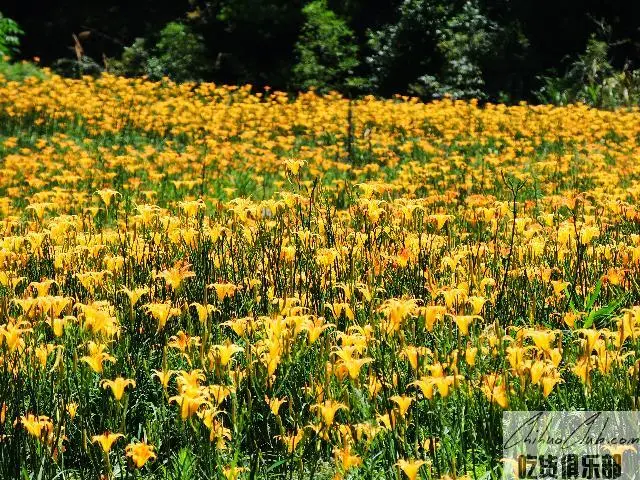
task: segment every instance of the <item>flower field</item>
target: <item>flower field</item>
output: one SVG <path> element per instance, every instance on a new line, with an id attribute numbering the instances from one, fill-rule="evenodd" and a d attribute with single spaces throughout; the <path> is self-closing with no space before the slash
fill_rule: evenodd
<path id="1" fill-rule="evenodd" d="M 101 79 L 0 81 L 0 478 L 48 479 L 423 478 L 494 478 L 500 475 L 502 410 L 634 410 L 640 406 L 640 209 L 640 114 L 637 110 L 609 112 L 578 105 L 569 107 L 484 105 L 446 100 L 425 104 L 410 98 L 346 100 L 336 95 L 252 93 L 252 88 L 146 82 L 104 75 Z"/>

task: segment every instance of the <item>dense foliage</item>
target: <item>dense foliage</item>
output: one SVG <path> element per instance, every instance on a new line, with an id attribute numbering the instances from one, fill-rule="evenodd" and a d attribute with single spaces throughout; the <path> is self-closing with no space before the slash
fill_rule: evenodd
<path id="1" fill-rule="evenodd" d="M 161 30 L 156 45 L 152 48 L 148 48 L 145 38 L 139 38 L 129 47 L 125 47 L 121 58 L 117 60 L 111 60 L 106 67 L 111 73 L 133 76 L 144 76 L 152 80 L 159 80 L 166 76 L 178 82 L 200 80 L 207 71 L 207 66 L 202 38 L 193 32 L 191 28 L 181 23 L 175 22 L 170 22 Z"/>
<path id="2" fill-rule="evenodd" d="M 640 31 L 637 27 L 640 3 L 623 0 L 602 1 L 500 0 L 412 0 L 374 1 L 352 0 L 180 0 L 163 4 L 149 0 L 113 3 L 58 0 L 44 4 L 35 15 L 28 2 L 11 2 L 1 10 L 24 29 L 22 58 L 40 57 L 44 65 L 55 65 L 58 71 L 71 76 L 104 72 L 153 78 L 165 75 L 175 80 L 204 80 L 224 84 L 245 84 L 291 91 L 313 87 L 323 91 L 334 89 L 350 95 L 370 93 L 385 96 L 410 93 L 428 99 L 449 95 L 455 98 L 476 98 L 515 103 L 520 100 L 541 100 L 562 103 L 583 100 L 602 107 L 632 104 L 637 95 L 623 92 L 637 87 L 640 52 Z M 610 65 L 611 71 L 598 76 L 593 85 L 576 76 L 575 63 L 593 53 L 598 41 L 607 48 L 601 63 Z"/>
<path id="3" fill-rule="evenodd" d="M 327 6 L 326 0 L 315 0 L 304 7 L 303 11 L 306 20 L 295 50 L 300 60 L 292 69 L 294 85 L 298 90 L 306 90 L 313 88 L 325 93 L 330 90 L 345 91 L 355 88 L 364 88 L 364 80 L 355 77 L 354 72 L 359 64 L 357 56 L 358 49 L 354 42 L 353 32 L 349 29 L 344 20 L 337 17 Z"/>
<path id="4" fill-rule="evenodd" d="M 17 52 L 20 43 L 19 36 L 24 33 L 19 26 L 14 20 L 4 17 L 0 12 L 0 57 L 10 57 Z"/>

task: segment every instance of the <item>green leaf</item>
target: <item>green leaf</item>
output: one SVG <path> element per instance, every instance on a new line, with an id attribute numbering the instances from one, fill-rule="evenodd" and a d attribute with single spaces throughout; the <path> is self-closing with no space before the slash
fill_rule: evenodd
<path id="1" fill-rule="evenodd" d="M 587 296 L 585 305 L 585 309 L 586 311 L 590 311 L 595 303 L 596 300 L 600 293 L 602 285 L 602 279 L 599 279 L 596 285 L 594 290 L 591 294 Z"/>
<path id="2" fill-rule="evenodd" d="M 278 461 L 269 466 L 265 471 L 265 473 L 268 473 L 277 468 L 285 463 L 289 460 L 288 458 L 284 458 L 284 459 Z"/>
<path id="3" fill-rule="evenodd" d="M 602 307 L 600 309 L 591 311 L 588 316 L 583 325 L 583 328 L 590 328 L 597 321 L 601 321 L 606 320 L 612 317 L 617 309 L 624 303 L 627 297 L 627 294 L 623 294 L 617 299 L 612 303 Z"/>

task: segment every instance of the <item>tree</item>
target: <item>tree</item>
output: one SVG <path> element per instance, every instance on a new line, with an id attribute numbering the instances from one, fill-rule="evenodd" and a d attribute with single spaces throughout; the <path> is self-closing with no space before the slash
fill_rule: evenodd
<path id="1" fill-rule="evenodd" d="M 358 48 L 355 43 L 353 33 L 345 21 L 337 16 L 327 5 L 326 0 L 314 0 L 302 9 L 306 20 L 295 48 L 298 56 L 298 61 L 293 68 L 293 86 L 297 89 L 304 89 L 315 88 L 322 93 L 331 90 L 345 91 L 360 88 L 364 85 L 364 79 L 355 76 L 355 72 L 360 63 L 358 59 Z"/>
<path id="2" fill-rule="evenodd" d="M 445 22 L 445 27 L 435 32 L 438 39 L 437 52 L 441 54 L 444 60 L 443 66 L 438 75 L 424 75 L 418 78 L 417 84 L 410 85 L 410 90 L 424 96 L 430 95 L 436 97 L 447 95 L 453 98 L 485 98 L 483 73 L 481 66 L 482 59 L 487 56 L 494 42 L 494 32 L 498 29 L 497 25 L 489 20 L 480 10 L 477 1 L 473 0 L 464 3 L 459 13 L 455 14 Z"/>
<path id="3" fill-rule="evenodd" d="M 3 16 L 0 11 L 0 58 L 6 56 L 10 57 L 14 54 L 18 52 L 18 48 L 20 44 L 20 36 L 24 33 L 18 24 L 13 20 Z"/>
<path id="4" fill-rule="evenodd" d="M 442 25 L 447 14 L 447 7 L 437 0 L 403 0 L 397 10 L 395 21 L 369 33 L 369 45 L 371 53 L 366 60 L 371 69 L 371 82 L 381 94 L 388 95 L 407 91 L 409 85 L 416 82 L 419 77 L 427 73 L 439 70 L 441 66 L 441 61 L 434 48 L 437 43 L 437 29 Z"/>
<path id="5" fill-rule="evenodd" d="M 162 69 L 164 74 L 177 81 L 200 80 L 207 69 L 206 52 L 202 37 L 194 32 L 189 26 L 178 22 L 169 22 L 162 30 L 155 49 L 157 56 L 157 60 Z"/>
<path id="6" fill-rule="evenodd" d="M 120 59 L 109 61 L 109 70 L 114 73 L 129 76 L 146 76 L 153 80 L 158 80 L 166 76 L 177 82 L 201 80 L 206 74 L 208 63 L 206 59 L 206 50 L 201 36 L 193 32 L 189 26 L 179 22 L 169 22 L 160 32 L 155 47 L 149 48 L 147 39 L 137 38 L 131 46 L 125 48 Z"/>
<path id="7" fill-rule="evenodd" d="M 574 60 L 564 76 L 555 77 L 547 76 L 542 77 L 544 84 L 537 94 L 540 102 L 564 105 L 571 103 L 584 102 L 592 106 L 602 108 L 613 108 L 637 105 L 640 101 L 640 69 L 632 69 L 627 63 L 621 71 L 617 71 L 611 63 L 610 54 L 610 43 L 592 36 L 587 43 L 586 50 Z"/>
<path id="8" fill-rule="evenodd" d="M 404 0 L 398 9 L 397 21 L 371 33 L 369 42 L 373 52 L 367 60 L 372 69 L 374 84 L 385 94 L 409 91 L 424 97 L 438 97 L 448 94 L 456 99 L 482 96 L 483 79 L 481 65 L 482 58 L 490 53 L 493 42 L 493 32 L 498 27 L 483 14 L 476 0 L 457 2 L 442 0 Z"/>

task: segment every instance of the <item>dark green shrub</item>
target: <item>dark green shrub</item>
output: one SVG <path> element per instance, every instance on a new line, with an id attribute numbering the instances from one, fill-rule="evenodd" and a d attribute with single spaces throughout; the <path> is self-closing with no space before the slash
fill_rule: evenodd
<path id="1" fill-rule="evenodd" d="M 20 62 L 7 62 L 1 59 L 0 60 L 0 77 L 4 77 L 7 81 L 21 81 L 26 78 L 33 77 L 40 79 L 44 79 L 46 77 L 46 73 L 41 69 L 32 63 L 24 61 Z"/>
<path id="2" fill-rule="evenodd" d="M 355 76 L 355 71 L 359 65 L 358 56 L 358 50 L 353 33 L 345 21 L 328 8 L 326 0 L 316 0 L 303 7 L 303 13 L 306 20 L 296 46 L 298 61 L 293 68 L 293 84 L 296 89 L 305 89 L 314 88 L 321 92 L 332 90 L 346 91 L 352 89 L 357 89 L 363 86 L 364 80 Z"/>
<path id="3" fill-rule="evenodd" d="M 483 98 L 484 79 L 481 65 L 484 58 L 489 56 L 495 41 L 496 24 L 488 19 L 481 10 L 477 0 L 470 0 L 462 3 L 437 0 L 405 0 L 399 5 L 396 23 L 389 23 L 381 29 L 369 33 L 369 45 L 372 51 L 367 60 L 373 72 L 373 84 L 387 94 L 406 90 L 425 98 L 436 98 L 446 95 L 456 98 Z"/>
<path id="4" fill-rule="evenodd" d="M 0 57 L 4 57 L 6 56 L 10 57 L 17 53 L 20 42 L 20 35 L 24 34 L 24 33 L 18 24 L 13 20 L 3 16 L 0 11 Z"/>
<path id="5" fill-rule="evenodd" d="M 120 59 L 108 61 L 108 69 L 113 73 L 128 76 L 146 76 L 153 80 L 158 80 L 164 77 L 168 77 L 177 82 L 201 80 L 207 70 L 206 52 L 202 37 L 191 30 L 190 26 L 177 22 L 170 22 L 160 32 L 155 46 L 149 48 L 147 39 L 138 38 L 130 47 L 126 47 Z"/>
<path id="6" fill-rule="evenodd" d="M 558 105 L 565 105 L 578 102 L 583 102 L 591 106 L 602 108 L 613 108 L 637 105 L 640 101 L 640 69 L 632 70 L 625 66 L 622 71 L 618 71 L 612 66 L 609 56 L 610 45 L 606 42 L 592 36 L 589 40 L 584 53 L 579 56 L 571 65 L 563 76 L 542 76 L 543 86 L 537 93 L 538 99 L 544 103 L 552 103 Z"/>

